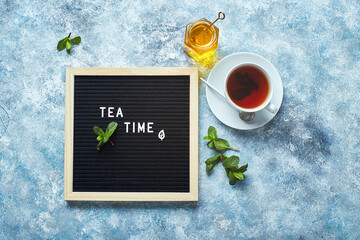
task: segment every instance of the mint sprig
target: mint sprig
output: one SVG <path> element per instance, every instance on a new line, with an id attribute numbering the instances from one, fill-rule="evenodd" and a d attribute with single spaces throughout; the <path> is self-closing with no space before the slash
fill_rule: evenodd
<path id="1" fill-rule="evenodd" d="M 105 131 L 105 132 L 99 127 L 98 126 L 94 126 L 93 129 L 94 132 L 97 136 L 97 141 L 99 141 L 98 145 L 97 146 L 97 150 L 100 151 L 100 149 L 105 143 L 109 141 L 113 147 L 114 145 L 114 144 L 110 138 L 115 131 L 118 125 L 118 123 L 114 122 L 110 122 L 112 123 L 109 123 Z"/>
<path id="2" fill-rule="evenodd" d="M 71 43 L 76 45 L 81 43 L 81 38 L 80 36 L 70 39 L 71 33 L 68 36 L 58 42 L 57 49 L 59 51 L 61 51 L 65 49 L 66 48 L 67 53 L 70 54 L 71 52 L 71 47 L 72 47 Z"/>
<path id="3" fill-rule="evenodd" d="M 217 135 L 215 127 L 211 126 L 208 129 L 208 136 L 206 136 L 202 139 L 210 141 L 207 143 L 208 147 L 213 149 L 220 150 L 220 151 L 223 150 L 229 149 L 236 150 L 239 148 L 234 148 L 230 147 L 228 141 L 224 139 L 218 138 L 217 139 Z"/>
<path id="4" fill-rule="evenodd" d="M 229 149 L 234 150 L 239 149 L 230 147 L 228 141 L 224 140 L 226 139 L 217 138 L 217 133 L 215 127 L 211 126 L 208 129 L 208 135 L 203 138 L 204 140 L 208 140 L 207 146 L 212 149 L 216 150 L 219 153 L 214 156 L 209 158 L 205 161 L 206 165 L 206 171 L 207 173 L 211 172 L 216 165 L 221 161 L 224 168 L 229 179 L 229 185 L 233 185 L 239 180 L 244 180 L 246 175 L 242 174 L 247 170 L 248 164 L 238 167 L 239 161 L 239 157 L 234 155 L 229 157 L 225 155 L 221 152 Z"/>

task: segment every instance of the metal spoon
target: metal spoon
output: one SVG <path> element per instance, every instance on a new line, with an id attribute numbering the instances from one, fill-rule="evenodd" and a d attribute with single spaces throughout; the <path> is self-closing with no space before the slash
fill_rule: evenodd
<path id="1" fill-rule="evenodd" d="M 214 25 L 220 18 L 220 20 L 224 20 L 225 18 L 225 14 L 223 12 L 219 12 L 218 14 L 218 18 L 214 21 L 207 27 L 202 31 L 205 31 L 209 28 L 213 26 L 211 25 Z"/>
<path id="2" fill-rule="evenodd" d="M 234 107 L 230 104 L 229 104 L 228 100 L 224 95 L 223 93 L 222 93 L 212 85 L 208 82 L 202 78 L 200 76 L 200 80 L 205 83 L 208 87 L 214 91 L 220 96 L 232 107 L 238 111 L 239 111 L 239 115 L 240 119 L 247 122 L 252 121 L 255 117 L 255 113 L 253 112 L 244 112 L 240 111 Z"/>

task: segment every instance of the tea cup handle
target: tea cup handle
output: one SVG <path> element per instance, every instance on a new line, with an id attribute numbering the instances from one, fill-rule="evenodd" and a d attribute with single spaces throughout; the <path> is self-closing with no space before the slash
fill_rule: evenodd
<path id="1" fill-rule="evenodd" d="M 273 114 L 275 114 L 276 113 L 278 109 L 274 104 L 270 103 L 264 108 Z"/>

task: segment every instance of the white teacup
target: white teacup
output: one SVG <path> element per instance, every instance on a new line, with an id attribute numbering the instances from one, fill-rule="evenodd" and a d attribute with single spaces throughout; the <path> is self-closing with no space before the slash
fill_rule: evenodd
<path id="1" fill-rule="evenodd" d="M 230 70 L 226 77 L 225 84 L 225 95 L 229 103 L 236 109 L 237 109 L 241 112 L 255 113 L 263 109 L 265 109 L 274 114 L 276 113 L 278 109 L 275 105 L 270 102 L 272 98 L 273 94 L 273 81 L 269 76 L 269 75 L 263 68 L 256 64 L 252 63 L 243 63 L 241 64 L 236 66 Z M 230 97 L 227 88 L 228 81 L 231 74 L 237 69 L 243 66 L 252 66 L 256 68 L 265 74 L 268 81 L 269 86 L 269 90 L 268 94 L 266 98 L 261 105 L 258 106 L 253 108 L 245 108 L 241 107 L 235 103 L 233 101 Z"/>

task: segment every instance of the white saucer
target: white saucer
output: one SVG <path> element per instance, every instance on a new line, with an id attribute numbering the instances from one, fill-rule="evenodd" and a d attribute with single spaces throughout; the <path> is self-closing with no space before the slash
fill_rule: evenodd
<path id="1" fill-rule="evenodd" d="M 266 59 L 258 55 L 251 53 L 241 52 L 239 53 L 235 53 L 227 56 L 217 63 L 208 76 L 207 81 L 221 92 L 225 92 L 224 83 L 225 79 L 229 71 L 237 65 L 244 63 L 254 63 L 260 66 L 268 73 L 274 84 L 273 87 L 273 95 L 271 102 L 279 109 L 280 109 L 283 97 L 283 86 L 281 78 L 275 67 Z M 230 105 L 229 103 L 208 87 L 206 90 L 207 101 L 213 114 L 222 122 L 226 125 L 233 128 L 241 130 L 249 130 L 258 128 L 269 122 L 276 114 L 273 114 L 264 109 L 256 113 L 254 120 L 250 122 L 245 122 L 239 118 L 239 112 Z"/>

